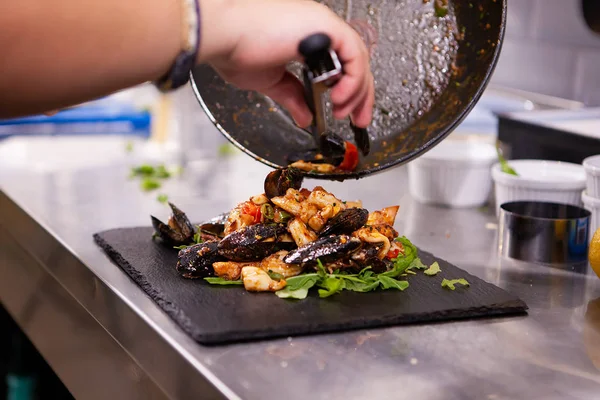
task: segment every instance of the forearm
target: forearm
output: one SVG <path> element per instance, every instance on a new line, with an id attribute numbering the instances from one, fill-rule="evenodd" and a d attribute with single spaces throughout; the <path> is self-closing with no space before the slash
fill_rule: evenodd
<path id="1" fill-rule="evenodd" d="M 180 49 L 181 43 L 181 0 L 21 0 L 5 2 L 0 18 L 0 102 L 0 118 L 41 112 L 64 107 L 106 95 L 118 90 L 157 79 L 167 72 Z"/>

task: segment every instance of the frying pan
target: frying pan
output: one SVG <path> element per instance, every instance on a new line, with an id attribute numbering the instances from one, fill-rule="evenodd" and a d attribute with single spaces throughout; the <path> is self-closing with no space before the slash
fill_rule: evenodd
<path id="1" fill-rule="evenodd" d="M 351 24 L 361 35 L 371 52 L 371 67 L 375 78 L 376 98 L 373 121 L 369 129 L 371 152 L 361 159 L 355 172 L 307 173 L 310 178 L 336 180 L 364 177 L 410 161 L 434 147 L 456 128 L 472 109 L 484 91 L 498 60 L 504 35 L 506 15 L 506 0 L 449 0 L 446 16 L 433 5 L 437 0 L 326 0 L 322 2 Z M 260 162 L 275 168 L 288 165 L 287 155 L 314 148 L 313 137 L 306 131 L 297 127 L 287 112 L 267 97 L 255 92 L 241 90 L 227 83 L 208 65 L 200 65 L 191 72 L 191 84 L 199 103 L 220 132 L 236 146 Z M 351 142 L 353 137 L 348 120 L 334 120 L 329 116 L 331 130 Z M 289 70 L 301 77 L 300 65 L 290 64 Z"/>

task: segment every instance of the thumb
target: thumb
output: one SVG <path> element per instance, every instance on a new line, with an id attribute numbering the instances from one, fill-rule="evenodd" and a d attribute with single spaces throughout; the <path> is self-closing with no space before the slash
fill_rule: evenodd
<path id="1" fill-rule="evenodd" d="M 302 84 L 293 74 L 286 70 L 282 75 L 280 80 L 268 88 L 262 90 L 263 93 L 286 109 L 287 109 L 298 126 L 302 128 L 309 126 L 312 121 L 312 115 L 304 98 L 304 88 Z"/>

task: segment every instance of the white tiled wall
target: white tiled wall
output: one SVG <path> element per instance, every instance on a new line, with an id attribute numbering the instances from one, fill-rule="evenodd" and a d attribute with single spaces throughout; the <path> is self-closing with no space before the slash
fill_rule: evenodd
<path id="1" fill-rule="evenodd" d="M 581 0 L 508 0 L 508 18 L 506 36 L 500 60 L 493 79 L 494 83 L 555 96 L 582 101 L 589 105 L 600 105 L 600 36 L 588 29 L 584 21 L 581 9 Z"/>

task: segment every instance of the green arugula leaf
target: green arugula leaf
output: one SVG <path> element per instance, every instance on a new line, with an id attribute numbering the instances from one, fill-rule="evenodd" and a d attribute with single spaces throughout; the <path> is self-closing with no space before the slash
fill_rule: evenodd
<path id="1" fill-rule="evenodd" d="M 203 279 L 211 284 L 216 285 L 243 285 L 243 282 L 240 278 L 240 280 L 231 281 L 233 280 L 228 280 L 218 277 L 207 277 Z"/>
<path id="2" fill-rule="evenodd" d="M 402 244 L 404 248 L 404 256 L 407 257 L 411 256 L 414 258 L 413 259 L 417 257 L 418 251 L 415 245 L 407 238 L 403 236 L 398 238 L 394 240 Z"/>
<path id="3" fill-rule="evenodd" d="M 445 288 L 452 290 L 455 290 L 455 285 L 458 284 L 465 286 L 469 286 L 469 283 L 463 278 L 459 278 L 461 279 L 451 279 L 453 280 L 443 279 L 441 285 L 444 289 Z"/>
<path id="4" fill-rule="evenodd" d="M 308 273 L 310 274 L 305 274 L 292 277 L 286 279 L 286 289 L 294 290 L 302 288 L 309 288 L 315 285 L 319 279 L 319 275 L 315 273 Z"/>
<path id="5" fill-rule="evenodd" d="M 379 275 L 378 277 L 379 281 L 380 282 L 383 289 L 389 289 L 393 288 L 402 291 L 409 287 L 409 282 L 401 280 L 397 280 L 386 276 Z"/>
<path id="6" fill-rule="evenodd" d="M 375 278 L 369 278 L 362 281 L 346 280 L 344 285 L 344 289 L 346 290 L 358 292 L 367 292 L 372 291 L 378 288 L 380 284 L 379 280 Z"/>
<path id="7" fill-rule="evenodd" d="M 200 232 L 196 232 L 193 237 L 193 240 L 195 244 L 198 244 L 203 242 Z"/>
<path id="8" fill-rule="evenodd" d="M 434 262 L 429 268 L 424 271 L 424 275 L 425 274 L 429 276 L 434 276 L 438 273 L 441 272 L 438 262 Z"/>
<path id="9" fill-rule="evenodd" d="M 428 267 L 422 263 L 421 259 L 417 257 L 417 258 L 414 259 L 408 268 L 408 270 L 415 269 L 427 269 Z"/>
<path id="10" fill-rule="evenodd" d="M 173 246 L 174 249 L 176 249 L 180 250 L 185 249 L 192 246 L 193 245 L 182 245 L 178 246 Z"/>
<path id="11" fill-rule="evenodd" d="M 321 278 L 325 278 L 328 274 L 325 268 L 320 259 L 317 259 L 317 273 Z"/>
<path id="12" fill-rule="evenodd" d="M 309 290 L 309 288 L 301 288 L 293 290 L 289 289 L 287 287 L 283 289 L 276 292 L 274 293 L 280 298 L 285 298 L 296 299 L 301 300 L 306 298 L 308 294 Z"/>
<path id="13" fill-rule="evenodd" d="M 280 298 L 303 299 L 307 297 L 310 288 L 311 288 L 316 284 L 320 277 L 316 274 L 306 274 L 288 278 L 286 281 L 287 284 L 285 288 L 274 293 Z"/>
<path id="14" fill-rule="evenodd" d="M 318 290 L 319 295 L 321 298 L 325 298 L 342 291 L 344 288 L 345 281 L 336 277 L 331 276 L 319 282 L 318 281 L 318 286 L 322 288 Z"/>

